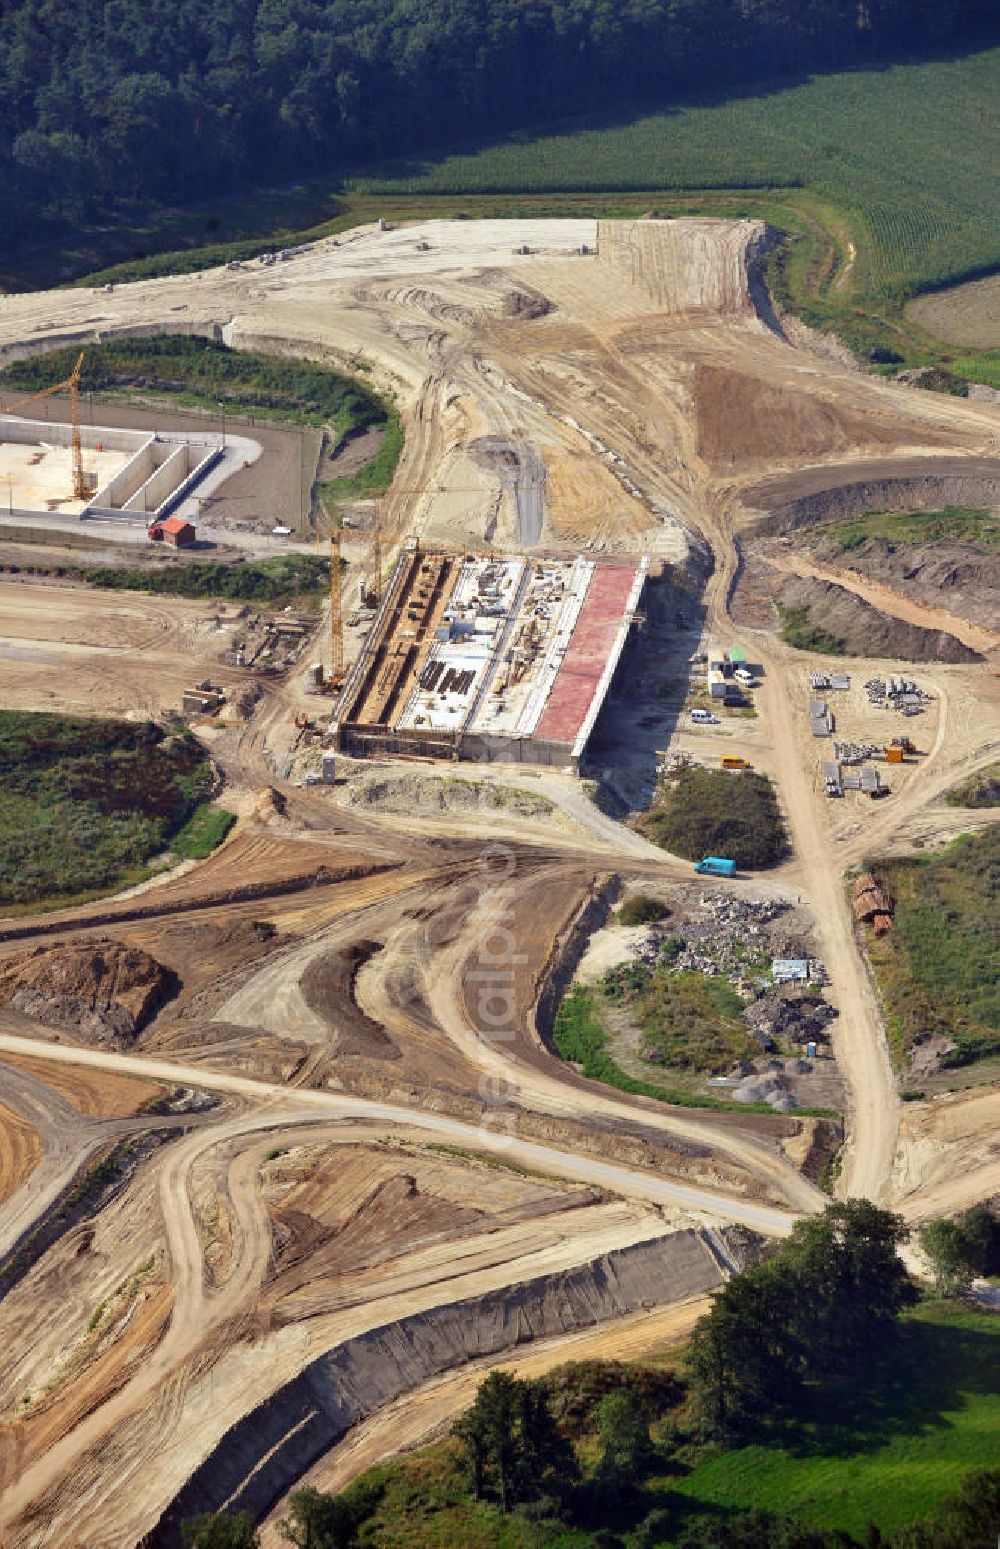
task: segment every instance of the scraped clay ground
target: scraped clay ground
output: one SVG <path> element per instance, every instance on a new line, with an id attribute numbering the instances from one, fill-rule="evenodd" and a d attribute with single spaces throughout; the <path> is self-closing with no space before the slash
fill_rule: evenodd
<path id="1" fill-rule="evenodd" d="M 285 780 L 296 711 L 316 708 L 294 681 L 270 685 L 251 723 L 213 735 L 212 747 L 244 825 L 213 859 L 133 899 L 47 917 L 52 935 L 97 929 L 145 947 L 182 974 L 185 991 L 143 1036 L 144 1052 L 171 1058 L 192 1088 L 215 1072 L 270 1082 L 184 1121 L 97 1217 L 64 1233 L 0 1306 L 0 1336 L 19 1356 L 3 1395 L 1 1531 L 13 1549 L 85 1543 L 119 1549 L 148 1526 L 229 1425 L 328 1343 L 407 1313 L 537 1272 L 553 1273 L 668 1225 L 643 1199 L 644 1180 L 684 1180 L 707 1211 L 761 1211 L 769 1223 L 823 1203 L 794 1165 L 807 1137 L 789 1117 L 692 1113 L 598 1089 L 551 1059 L 538 1032 L 537 998 L 577 916 L 612 874 L 690 880 L 690 868 L 606 819 L 559 771 L 544 771 L 536 788 L 559 809 L 558 823 L 501 815 L 516 871 L 499 882 L 483 873 L 480 813 L 421 813 L 418 825 Z M 3 300 L 0 346 L 65 341 L 145 324 L 219 326 L 228 342 L 372 365 L 372 381 L 397 393 L 408 437 L 396 489 L 386 503 L 387 542 L 406 533 L 445 543 L 517 547 L 514 502 L 468 448 L 486 434 L 530 444 L 547 469 L 542 547 L 648 553 L 714 570 L 701 599 L 715 644 L 731 643 L 732 535 L 746 519 L 740 495 L 767 476 L 878 459 L 904 472 L 936 458 L 989 458 L 999 420 L 992 406 L 900 389 L 785 341 L 751 305 L 746 257 L 763 232 L 753 223 L 684 220 L 671 223 L 445 223 L 325 242 L 285 265 Z M 949 782 L 991 757 L 989 667 L 934 669 L 938 699 L 923 767 L 900 776 L 892 804 L 833 813 L 820 800 L 801 705 L 809 659 L 759 632 L 746 639 L 767 669 L 757 719 L 702 731 L 664 717 L 662 746 L 712 761 L 738 744 L 777 779 L 796 854 L 764 883 L 811 908 L 839 1012 L 835 1050 L 852 1099 L 843 1189 L 902 1201 L 915 1219 L 996 1186 L 988 1093 L 954 1103 L 908 1104 L 900 1121 L 874 1000 L 852 941 L 839 874 L 875 846 L 938 838 L 962 819 L 939 805 Z M 215 651 L 209 607 L 0 582 L 0 694 L 7 705 L 151 713 L 170 703 Z M 570 1152 L 582 1176 L 611 1165 L 622 1199 L 567 1201 L 581 1185 L 481 1175 L 482 1165 L 412 1149 L 406 1114 L 483 1117 L 483 1083 L 510 1081 L 521 1133 Z M 113 1121 L 98 1089 L 129 1071 L 127 1055 L 85 1075 L 95 1092 L 82 1116 L 74 1107 L 78 1068 L 41 1059 L 42 1097 L 0 1063 L 0 1102 L 22 1116 L 3 1153 L 12 1184 L 33 1165 L 32 1127 L 44 1148 L 28 1187 L 122 1132 L 84 1126 L 148 1124 L 127 1105 Z M 342 1054 L 300 985 L 312 962 L 378 943 L 352 980 L 358 1012 L 383 1029 L 398 1055 Z M 498 1041 L 478 1023 L 470 976 L 492 908 L 509 909 L 525 958 L 513 977 L 514 1037 Z M 391 1104 L 392 1120 L 333 1123 L 298 1103 L 310 1085 Z M 53 1030 L 5 1015 L 2 1031 L 51 1043 Z M 31 1222 L 32 1197 L 17 1189 L 0 1221 Z M 254 921 L 276 927 L 277 945 L 256 943 Z M 313 1176 L 290 1177 L 306 1156 Z"/>

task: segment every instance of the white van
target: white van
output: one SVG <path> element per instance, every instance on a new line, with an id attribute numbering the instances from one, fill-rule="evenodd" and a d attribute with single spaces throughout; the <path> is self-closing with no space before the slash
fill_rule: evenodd
<path id="1" fill-rule="evenodd" d="M 702 708 L 696 708 L 691 710 L 691 720 L 697 723 L 719 724 L 719 718 L 709 711 Z"/>
<path id="2" fill-rule="evenodd" d="M 734 671 L 733 675 L 737 681 L 746 686 L 756 686 L 757 680 L 753 673 L 745 668 L 737 667 Z"/>

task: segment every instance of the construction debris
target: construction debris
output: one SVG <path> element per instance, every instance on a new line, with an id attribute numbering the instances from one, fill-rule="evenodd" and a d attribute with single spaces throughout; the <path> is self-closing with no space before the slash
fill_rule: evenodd
<path id="1" fill-rule="evenodd" d="M 814 737 L 826 737 L 831 735 L 834 729 L 835 721 L 826 701 L 822 699 L 810 699 L 809 714 L 810 728 Z"/>
<path id="2" fill-rule="evenodd" d="M 856 921 L 873 921 L 876 916 L 891 918 L 894 913 L 894 901 L 875 876 L 866 872 L 857 878 L 853 891 L 853 910 Z"/>
<path id="3" fill-rule="evenodd" d="M 890 708 L 909 716 L 923 713 L 926 703 L 933 701 L 934 696 L 921 689 L 917 683 L 898 676 L 891 675 L 884 679 L 874 678 L 866 681 L 865 686 L 870 704 L 877 708 Z"/>
<path id="4" fill-rule="evenodd" d="M 673 969 L 724 978 L 747 994 L 756 994 L 771 982 L 774 965 L 787 960 L 775 957 L 775 948 L 793 952 L 800 945 L 798 935 L 783 934 L 776 941 L 769 929 L 791 906 L 780 900 L 746 899 L 727 894 L 701 896 L 699 917 L 674 925 L 652 927 L 637 956 L 651 966 L 665 958 Z M 815 959 L 803 957 L 794 959 L 805 964 L 809 981 L 824 982 L 824 966 Z"/>
<path id="5" fill-rule="evenodd" d="M 273 675 L 286 671 L 295 666 L 316 629 L 319 621 L 318 615 L 293 615 L 289 613 L 276 615 L 253 614 L 245 619 L 241 633 L 233 637 L 231 650 L 225 658 L 230 666 L 251 668 L 258 673 Z"/>
<path id="6" fill-rule="evenodd" d="M 809 673 L 810 687 L 815 690 L 849 691 L 851 684 L 850 674 L 819 672 Z"/>
<path id="7" fill-rule="evenodd" d="M 881 745 L 871 743 L 835 742 L 834 747 L 834 754 L 839 763 L 849 765 L 862 764 L 868 759 L 881 755 Z"/>
<path id="8" fill-rule="evenodd" d="M 766 993 L 747 1007 L 744 1016 L 750 1030 L 765 1050 L 776 1049 L 779 1040 L 787 1040 L 796 1045 L 828 1041 L 827 1028 L 836 1018 L 837 1013 L 819 993 L 781 988 L 777 988 Z"/>
<path id="9" fill-rule="evenodd" d="M 184 690 L 182 694 L 181 710 L 183 714 L 200 714 L 215 715 L 227 701 L 222 685 L 215 685 L 206 678 L 192 688 Z"/>

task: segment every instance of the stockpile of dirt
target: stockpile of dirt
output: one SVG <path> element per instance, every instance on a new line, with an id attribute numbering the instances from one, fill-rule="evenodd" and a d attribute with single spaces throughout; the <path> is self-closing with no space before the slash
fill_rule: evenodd
<path id="1" fill-rule="evenodd" d="M 504 295 L 503 312 L 504 317 L 532 320 L 545 316 L 555 310 L 554 305 L 545 295 L 527 286 L 514 286 Z"/>
<path id="2" fill-rule="evenodd" d="M 329 1026 L 334 1040 L 334 1052 L 340 1055 L 357 1055 L 384 1059 L 401 1057 L 399 1049 L 380 1024 L 365 1014 L 355 1001 L 355 982 L 360 969 L 383 947 L 381 942 L 359 941 L 342 950 L 334 950 L 312 960 L 300 978 L 300 989 L 309 1008 Z"/>
<path id="3" fill-rule="evenodd" d="M 777 459 L 794 460 L 862 447 L 880 451 L 904 443 L 908 433 L 902 420 L 886 425 L 817 396 L 806 397 L 798 387 L 792 388 L 720 366 L 698 365 L 695 370 L 694 393 L 699 453 L 711 467 L 726 470 L 759 467 Z M 933 432 L 925 432 L 928 441 L 944 439 Z"/>
<path id="4" fill-rule="evenodd" d="M 815 551 L 818 559 L 849 565 L 853 571 L 894 588 L 932 606 L 941 607 L 956 615 L 995 628 L 997 613 L 996 599 L 1000 592 L 1000 549 L 942 539 L 927 543 L 897 544 L 878 538 L 871 538 L 845 555 L 835 541 L 817 544 Z"/>
<path id="5" fill-rule="evenodd" d="M 45 1022 L 63 1024 L 93 1041 L 121 1046 L 131 1043 L 167 998 L 180 988 L 176 975 L 143 951 L 106 937 L 37 948 L 7 959 L 0 965 L 0 1002 L 25 1015 Z"/>
<path id="6" fill-rule="evenodd" d="M 252 816 L 257 822 L 268 823 L 285 814 L 287 805 L 286 798 L 281 792 L 270 786 L 265 786 L 255 796 Z"/>
<path id="7" fill-rule="evenodd" d="M 453 811 L 510 811 L 524 817 L 545 816 L 552 812 L 553 804 L 547 797 L 514 786 L 451 776 L 443 778 L 406 775 L 362 779 L 351 787 L 348 799 L 353 806 L 376 808 L 383 812 L 407 815 Z"/>
<path id="8" fill-rule="evenodd" d="M 779 607 L 789 611 L 804 611 L 809 625 L 839 639 L 846 654 L 922 662 L 968 663 L 982 661 L 982 656 L 945 631 L 925 629 L 882 613 L 858 596 L 835 584 L 814 578 L 792 577 L 782 588 L 778 596 Z"/>

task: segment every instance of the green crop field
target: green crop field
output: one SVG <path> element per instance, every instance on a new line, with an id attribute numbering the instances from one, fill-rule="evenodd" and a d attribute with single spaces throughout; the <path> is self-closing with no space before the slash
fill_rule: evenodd
<path id="1" fill-rule="evenodd" d="M 998 1466 L 1000 1454 L 1000 1321 L 991 1315 L 931 1302 L 920 1307 L 903 1323 L 899 1348 L 874 1366 L 864 1383 L 853 1377 L 812 1396 L 793 1442 L 737 1448 L 708 1458 L 674 1486 L 680 1496 L 707 1508 L 731 1510 L 755 1507 L 774 1513 L 787 1512 L 820 1527 L 842 1528 L 863 1538 L 869 1520 L 887 1533 L 929 1516 L 972 1469 Z"/>
<path id="2" fill-rule="evenodd" d="M 1000 1324 L 994 1316 L 951 1304 L 924 1303 L 903 1320 L 897 1344 L 861 1376 L 856 1372 L 807 1392 L 790 1434 L 778 1426 L 761 1444 L 724 1450 L 683 1445 L 667 1470 L 650 1475 L 633 1510 L 582 1526 L 538 1520 L 474 1502 L 455 1442 L 449 1440 L 389 1462 L 361 1476 L 346 1492 L 347 1501 L 365 1502 L 357 1547 L 380 1544 L 426 1549 L 577 1549 L 614 1542 L 632 1544 L 635 1519 L 651 1509 L 664 1509 L 669 1528 L 654 1537 L 657 1549 L 668 1549 L 697 1521 L 719 1521 L 754 1506 L 776 1516 L 787 1514 L 814 1527 L 845 1530 L 865 1544 L 869 1522 L 888 1535 L 933 1515 L 974 1469 L 996 1467 L 1000 1458 Z M 592 1419 L 574 1427 L 573 1439 L 585 1476 L 592 1474 L 597 1447 Z M 675 1347 L 662 1352 L 667 1371 L 679 1365 Z"/>
<path id="3" fill-rule="evenodd" d="M 789 238 L 769 259 L 769 285 L 780 302 L 815 327 L 834 332 L 862 357 L 890 371 L 906 366 L 937 368 L 934 385 L 952 388 L 968 379 L 1000 386 L 1000 353 L 943 341 L 903 310 L 908 297 L 1000 267 L 997 116 L 992 112 L 1000 48 L 954 58 L 817 75 L 796 86 L 749 88 L 728 100 L 679 103 L 624 123 L 546 126 L 467 153 L 361 170 L 346 180 L 316 178 L 290 188 L 260 190 L 204 206 L 76 232 L 72 251 L 33 254 L 27 267 L 3 270 L 2 281 L 18 286 L 49 283 L 70 273 L 102 281 L 175 273 L 330 234 L 379 217 L 415 221 L 435 217 L 592 216 L 635 218 L 647 212 L 764 218 Z M 207 220 L 217 234 L 211 246 L 203 246 Z"/>
<path id="4" fill-rule="evenodd" d="M 989 110 L 995 89 L 1000 49 L 957 59 L 819 76 L 792 88 L 745 95 L 709 106 L 685 106 L 622 126 L 551 135 L 523 135 L 490 149 L 426 165 L 407 178 L 366 178 L 350 186 L 369 193 L 549 192 L 577 190 L 810 189 L 849 215 L 858 248 L 851 287 L 883 297 L 930 286 L 1000 264 L 1000 233 L 995 220 L 999 150 L 996 119 Z"/>

